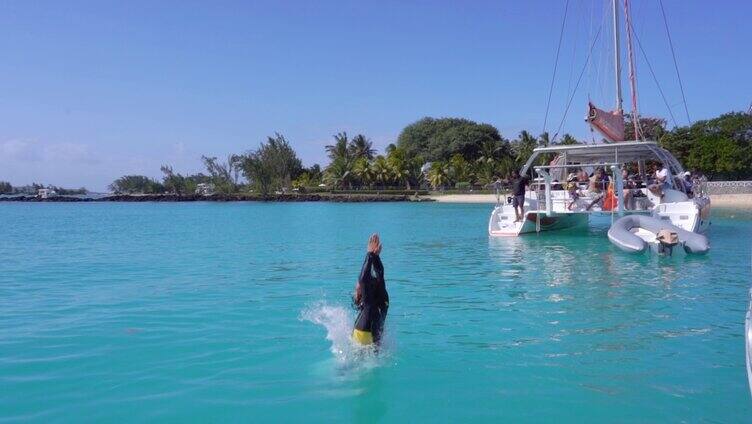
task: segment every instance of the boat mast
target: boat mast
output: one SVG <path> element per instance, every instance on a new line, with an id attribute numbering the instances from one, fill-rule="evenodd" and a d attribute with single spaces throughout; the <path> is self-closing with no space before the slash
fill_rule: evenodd
<path id="1" fill-rule="evenodd" d="M 621 72 L 620 55 L 620 36 L 619 31 L 618 8 L 618 0 L 612 0 L 613 24 L 614 54 L 615 73 L 616 95 L 616 111 L 621 112 L 623 111 L 622 102 Z"/>
<path id="2" fill-rule="evenodd" d="M 634 131 L 634 139 L 637 140 L 643 139 L 643 135 L 639 120 L 636 74 L 636 70 L 632 40 L 632 35 L 633 29 L 631 21 L 631 14 L 629 0 L 624 0 L 625 26 L 625 31 L 627 36 L 627 40 L 629 72 L 630 87 L 631 93 L 632 107 L 631 114 Z"/>

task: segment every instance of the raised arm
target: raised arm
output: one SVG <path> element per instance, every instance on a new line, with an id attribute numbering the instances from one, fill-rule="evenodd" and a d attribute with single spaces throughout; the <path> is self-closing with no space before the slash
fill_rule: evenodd
<path id="1" fill-rule="evenodd" d="M 360 274 L 356 283 L 354 292 L 353 297 L 353 302 L 358 308 L 362 303 L 368 289 L 367 287 L 371 274 L 371 270 L 373 266 L 373 261 L 371 253 L 367 253 Z"/>
<path id="2" fill-rule="evenodd" d="M 371 275 L 373 264 L 373 259 L 374 255 L 369 251 L 366 255 L 358 280 L 358 285 L 362 285 L 369 281 Z"/>

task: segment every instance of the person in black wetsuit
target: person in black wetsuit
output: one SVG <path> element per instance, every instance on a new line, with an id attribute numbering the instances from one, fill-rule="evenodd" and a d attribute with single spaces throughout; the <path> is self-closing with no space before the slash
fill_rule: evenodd
<path id="1" fill-rule="evenodd" d="M 379 255 L 382 249 L 378 234 L 373 234 L 369 239 L 367 252 L 356 286 L 353 301 L 359 312 L 354 324 L 353 339 L 360 344 L 366 345 L 374 343 L 378 345 L 380 343 L 389 304 L 389 297 L 385 287 L 384 268 Z"/>

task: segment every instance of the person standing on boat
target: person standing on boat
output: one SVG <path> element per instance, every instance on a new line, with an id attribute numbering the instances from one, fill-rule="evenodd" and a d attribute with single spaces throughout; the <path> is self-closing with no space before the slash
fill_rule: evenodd
<path id="1" fill-rule="evenodd" d="M 521 222 L 524 218 L 524 204 L 526 187 L 529 186 L 529 181 L 526 176 L 521 176 L 516 169 L 512 173 L 511 183 L 513 199 L 512 204 L 515 210 L 516 218 L 515 222 Z"/>
<path id="2" fill-rule="evenodd" d="M 389 304 L 389 296 L 385 288 L 384 268 L 380 258 L 382 248 L 379 235 L 375 233 L 369 237 L 366 256 L 356 285 L 353 302 L 359 313 L 355 322 L 352 336 L 353 340 L 363 345 L 380 344 L 381 338 Z"/>

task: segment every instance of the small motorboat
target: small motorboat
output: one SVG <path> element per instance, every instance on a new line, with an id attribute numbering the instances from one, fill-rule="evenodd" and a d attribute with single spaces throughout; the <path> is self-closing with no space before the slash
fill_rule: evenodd
<path id="1" fill-rule="evenodd" d="M 662 255 L 672 256 L 676 247 L 680 247 L 682 252 L 694 254 L 704 254 L 710 249 L 708 238 L 701 234 L 685 230 L 671 223 L 670 221 L 651 216 L 633 214 L 625 216 L 614 222 L 608 232 L 608 238 L 615 245 L 626 252 L 643 252 L 649 250 Z"/>

